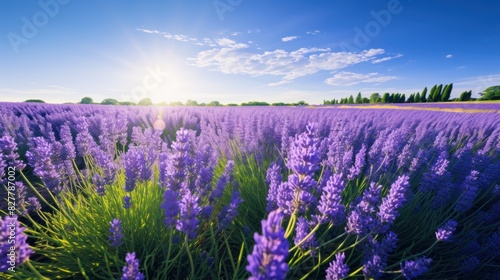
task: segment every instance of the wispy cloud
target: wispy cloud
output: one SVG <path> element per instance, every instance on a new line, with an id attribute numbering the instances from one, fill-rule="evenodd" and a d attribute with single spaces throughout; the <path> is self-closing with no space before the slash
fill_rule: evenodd
<path id="1" fill-rule="evenodd" d="M 306 32 L 306 34 L 311 35 L 316 35 L 320 33 L 320 30 L 313 30 L 315 31 L 310 31 Z"/>
<path id="2" fill-rule="evenodd" d="M 212 44 L 213 46 L 213 42 L 209 38 L 205 38 L 202 40 L 198 40 L 197 38 L 191 37 L 187 35 L 177 34 L 173 34 L 156 30 L 152 30 L 140 28 L 136 28 L 137 31 L 143 32 L 149 34 L 154 34 L 159 35 L 165 38 L 182 42 L 190 42 L 195 44 L 196 45 L 204 46 L 206 45 L 210 46 Z"/>
<path id="3" fill-rule="evenodd" d="M 226 74 L 241 74 L 253 76 L 277 76 L 280 80 L 266 84 L 271 87 L 289 83 L 300 77 L 310 76 L 322 71 L 338 71 L 354 65 L 367 62 L 372 63 L 378 63 L 400 57 L 403 55 L 385 56 L 385 49 L 369 49 L 357 52 L 347 52 L 343 51 L 335 52 L 328 48 L 307 47 L 291 50 L 278 49 L 270 50 L 262 50 L 258 47 L 254 47 L 252 43 L 242 43 L 227 37 L 216 39 L 205 38 L 201 39 L 192 38 L 186 35 L 177 35 L 159 31 L 137 28 L 141 32 L 160 35 L 166 38 L 208 47 L 208 49 L 198 52 L 195 57 L 186 59 L 190 65 Z M 380 82 L 394 79 L 394 76 L 385 76 L 375 73 L 371 73 L 366 77 L 352 76 L 356 73 L 342 72 L 324 82 L 328 84 L 335 84 L 338 79 L 351 79 L 348 83 L 373 82 Z M 283 43 L 297 39 L 301 36 L 289 36 L 282 38 Z M 351 73 L 350 77 L 345 77 L 346 73 Z M 312 33 L 319 33 L 318 29 Z"/>
<path id="4" fill-rule="evenodd" d="M 449 59 L 453 57 L 453 55 L 451 54 L 447 54 L 446 57 L 447 58 Z"/>
<path id="5" fill-rule="evenodd" d="M 372 63 L 375 64 L 391 60 L 397 58 L 399 58 L 403 56 L 402 54 L 396 54 L 398 55 L 386 57 L 378 59 L 372 60 Z"/>
<path id="6" fill-rule="evenodd" d="M 292 41 L 299 38 L 301 36 L 286 36 L 288 37 L 283 37 L 282 40 L 283 42 L 287 42 Z"/>
<path id="7" fill-rule="evenodd" d="M 398 78 L 395 76 L 386 76 L 375 72 L 375 73 L 364 74 L 342 71 L 327 79 L 325 81 L 326 84 L 337 86 L 350 86 L 361 83 L 379 83 L 384 82 Z"/>

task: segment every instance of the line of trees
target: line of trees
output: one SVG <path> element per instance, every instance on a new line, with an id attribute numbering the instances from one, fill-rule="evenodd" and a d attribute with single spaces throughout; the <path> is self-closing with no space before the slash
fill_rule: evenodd
<path id="1" fill-rule="evenodd" d="M 427 95 L 428 91 L 426 87 L 420 92 L 410 94 L 407 99 L 406 94 L 396 93 L 389 93 L 387 92 L 383 94 L 375 93 L 371 94 L 370 98 L 362 97 L 360 91 L 356 97 L 352 95 L 348 97 L 344 98 L 328 100 L 324 100 L 323 105 L 338 104 L 352 104 L 375 103 L 410 103 L 433 102 L 444 102 L 449 101 L 453 87 L 453 83 L 445 85 L 443 88 L 443 84 L 433 86 Z M 466 92 L 468 93 L 462 93 L 460 100 L 458 98 L 457 101 L 470 101 L 472 93 Z"/>

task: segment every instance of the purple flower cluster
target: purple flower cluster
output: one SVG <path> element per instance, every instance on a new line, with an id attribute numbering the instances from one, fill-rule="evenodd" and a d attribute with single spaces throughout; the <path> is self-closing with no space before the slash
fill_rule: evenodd
<path id="1" fill-rule="evenodd" d="M 322 223 L 327 222 L 331 222 L 335 225 L 341 224 L 345 219 L 345 206 L 341 202 L 342 198 L 341 194 L 345 187 L 345 183 L 342 179 L 342 175 L 335 174 L 330 177 L 325 186 L 319 202 L 318 210 L 321 214 L 318 219 L 318 222 Z"/>
<path id="2" fill-rule="evenodd" d="M 379 211 L 377 214 L 381 222 L 390 225 L 394 223 L 394 221 L 399 214 L 398 211 L 403 204 L 406 200 L 405 194 L 407 193 L 409 186 L 409 177 L 405 175 L 401 176 L 392 184 L 388 195 L 382 199 L 382 203 L 379 207 Z"/>
<path id="3" fill-rule="evenodd" d="M 294 240 L 294 244 L 296 245 L 300 244 L 299 247 L 303 250 L 313 249 L 319 245 L 315 238 L 315 234 L 314 232 L 311 236 L 307 237 L 310 233 L 311 228 L 309 223 L 305 217 L 299 217 L 297 221 L 296 228 L 295 227 L 296 234 Z"/>
<path id="4" fill-rule="evenodd" d="M 436 231 L 435 235 L 438 241 L 446 241 L 448 242 L 451 241 L 453 233 L 454 233 L 458 224 L 455 220 L 448 220 L 445 224 Z"/>
<path id="5" fill-rule="evenodd" d="M 380 195 L 381 186 L 374 183 L 371 183 L 368 189 L 365 190 L 361 199 L 357 198 L 358 204 L 354 203 L 351 207 L 350 213 L 347 219 L 347 226 L 346 231 L 351 234 L 353 233 L 359 236 L 363 236 L 369 233 L 378 226 L 377 220 L 374 216 L 379 199 Z"/>
<path id="6" fill-rule="evenodd" d="M 18 266 L 28 260 L 33 251 L 29 248 L 29 244 L 27 242 L 27 237 L 24 233 L 25 228 L 21 226 L 16 216 L 12 217 L 5 217 L 5 219 L 0 218 L 0 272 L 6 272 L 11 266 Z M 11 257 L 12 247 L 14 247 L 14 255 Z M 10 238 L 14 237 L 14 239 Z"/>
<path id="7" fill-rule="evenodd" d="M 136 253 L 134 252 L 132 253 L 127 253 L 126 257 L 126 261 L 127 265 L 123 267 L 123 271 L 122 269 L 123 274 L 121 280 L 141 280 L 145 279 L 145 276 L 139 270 L 139 261 L 136 257 Z"/>
<path id="8" fill-rule="evenodd" d="M 240 195 L 239 191 L 234 191 L 230 199 L 229 205 L 225 205 L 221 211 L 218 216 L 219 226 L 220 229 L 224 229 L 228 227 L 233 221 L 236 217 L 238 213 L 238 208 L 239 206 L 243 201 L 240 196 Z"/>
<path id="9" fill-rule="evenodd" d="M 283 218 L 283 213 L 278 210 L 269 213 L 267 220 L 262 220 L 262 236 L 255 232 L 254 237 L 255 243 L 252 254 L 247 256 L 248 264 L 246 269 L 251 275 L 250 279 L 254 280 L 275 279 L 285 279 L 287 273 L 289 268 L 286 262 L 286 259 L 288 255 L 289 244 L 284 235 L 285 233 L 281 226 L 281 222 Z"/>
<path id="10" fill-rule="evenodd" d="M 180 214 L 179 220 L 177 222 L 176 229 L 182 232 L 187 235 L 190 240 L 196 237 L 196 231 L 199 223 L 198 216 L 200 214 L 201 208 L 199 205 L 199 196 L 191 194 L 190 190 L 186 190 L 182 197 L 181 201 L 179 202 Z"/>
<path id="11" fill-rule="evenodd" d="M 134 190 L 135 186 L 138 181 L 144 181 L 152 179 L 152 170 L 151 168 L 154 162 L 154 157 L 152 148 L 147 149 L 141 149 L 138 147 L 131 147 L 124 157 L 124 166 L 126 179 L 124 189 L 125 191 L 130 192 Z"/>
<path id="12" fill-rule="evenodd" d="M 112 247 L 117 247 L 121 245 L 123 236 L 122 231 L 121 221 L 119 219 L 115 218 L 110 224 L 109 233 L 110 231 L 109 240 L 110 241 Z"/>
<path id="13" fill-rule="evenodd" d="M 432 259 L 424 257 L 415 260 L 405 261 L 404 264 L 401 264 L 401 268 L 402 274 L 406 279 L 413 279 L 419 277 L 423 274 L 427 272 L 429 270 L 430 264 L 432 261 Z"/>
<path id="14" fill-rule="evenodd" d="M 59 193 L 62 189 L 61 177 L 57 171 L 55 166 L 51 157 L 53 154 L 53 149 L 51 144 L 41 137 L 35 137 L 33 140 L 34 146 L 26 154 L 30 165 L 34 167 L 35 174 L 41 178 L 47 188 L 54 193 Z"/>
<path id="15" fill-rule="evenodd" d="M 329 280 L 339 280 L 347 276 L 349 271 L 349 269 L 346 263 L 345 262 L 345 255 L 342 251 L 342 253 L 337 253 L 335 256 L 335 260 L 332 261 L 326 271 L 326 279 Z"/>
<path id="16" fill-rule="evenodd" d="M 24 169 L 25 165 L 22 160 L 18 160 L 19 156 L 17 152 L 18 148 L 14 138 L 8 135 L 7 135 L 0 138 L 0 160 L 3 160 L 9 166 L 13 166 L 16 170 L 20 170 Z M 4 176 L 0 177 L 1 178 Z"/>

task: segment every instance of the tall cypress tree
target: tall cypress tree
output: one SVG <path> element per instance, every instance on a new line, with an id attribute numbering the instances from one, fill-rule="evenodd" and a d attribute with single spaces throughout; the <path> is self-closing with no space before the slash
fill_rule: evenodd
<path id="1" fill-rule="evenodd" d="M 431 89 L 429 93 L 428 101 L 430 102 L 434 102 L 435 100 L 436 91 L 437 85 L 434 85 Z"/>
<path id="2" fill-rule="evenodd" d="M 355 100 L 356 105 L 357 104 L 359 104 L 363 103 L 363 98 L 362 100 L 361 92 L 359 92 Z"/>
<path id="3" fill-rule="evenodd" d="M 353 95 L 350 95 L 349 99 L 348 100 L 348 104 L 354 104 L 354 100 Z"/>
<path id="4" fill-rule="evenodd" d="M 418 92 L 415 96 L 414 102 L 417 103 L 421 101 L 421 99 L 420 92 Z"/>
<path id="5" fill-rule="evenodd" d="M 427 95 L 427 87 L 425 87 L 422 92 L 420 100 L 422 101 L 420 102 L 427 102 L 426 93 Z"/>
<path id="6" fill-rule="evenodd" d="M 436 88 L 436 92 L 434 97 L 434 101 L 437 102 L 441 101 L 442 97 L 442 92 L 443 94 L 442 88 L 443 90 L 443 84 L 441 84 Z"/>
<path id="7" fill-rule="evenodd" d="M 451 92 L 453 87 L 453 83 L 446 85 L 443 91 L 443 92 L 442 96 L 441 101 L 448 101 L 451 95 Z"/>

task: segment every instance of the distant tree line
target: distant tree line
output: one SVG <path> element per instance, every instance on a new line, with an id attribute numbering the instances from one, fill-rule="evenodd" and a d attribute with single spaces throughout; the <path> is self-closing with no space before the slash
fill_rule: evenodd
<path id="1" fill-rule="evenodd" d="M 370 98 L 362 97 L 361 92 L 355 97 L 352 95 L 348 97 L 344 98 L 328 100 L 324 100 L 323 105 L 340 104 L 352 104 L 375 103 L 414 103 L 437 102 L 457 101 L 490 100 L 500 100 L 500 86 L 493 86 L 488 88 L 483 92 L 478 94 L 482 97 L 478 99 L 472 98 L 472 90 L 462 92 L 458 98 L 450 99 L 453 87 L 453 83 L 445 85 L 443 88 L 443 84 L 435 85 L 428 91 L 427 86 L 420 92 L 410 94 L 407 99 L 406 94 L 396 93 L 389 93 L 387 92 L 383 94 L 375 93 L 371 94 Z"/>

